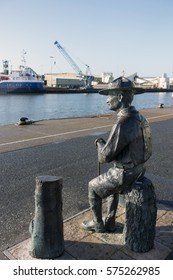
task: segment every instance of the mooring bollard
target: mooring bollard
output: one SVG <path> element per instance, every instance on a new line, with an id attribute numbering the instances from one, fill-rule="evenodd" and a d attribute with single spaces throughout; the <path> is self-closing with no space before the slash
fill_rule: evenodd
<path id="1" fill-rule="evenodd" d="M 46 259 L 54 258 L 59 256 L 63 254 L 64 248 L 63 226 L 62 207 L 62 182 L 63 182 L 61 177 L 44 175 L 36 177 L 35 203 L 35 214 L 34 219 L 30 222 L 30 229 L 32 245 L 31 251 L 30 253 L 33 257 Z"/>

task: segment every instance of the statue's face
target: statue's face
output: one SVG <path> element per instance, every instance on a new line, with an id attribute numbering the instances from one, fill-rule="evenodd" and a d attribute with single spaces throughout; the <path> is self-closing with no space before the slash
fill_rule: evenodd
<path id="1" fill-rule="evenodd" d="M 121 94 L 116 94 L 118 95 L 108 95 L 107 102 L 109 109 L 112 110 L 116 111 L 117 110 L 121 107 L 122 102 L 122 98 Z"/>

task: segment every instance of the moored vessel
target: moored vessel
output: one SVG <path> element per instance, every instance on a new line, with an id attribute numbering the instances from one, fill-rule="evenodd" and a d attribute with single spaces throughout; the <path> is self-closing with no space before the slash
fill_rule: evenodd
<path id="1" fill-rule="evenodd" d="M 35 93 L 42 92 L 44 87 L 44 83 L 43 81 L 38 79 L 38 77 L 34 71 L 30 68 L 27 67 L 20 70 L 16 70 L 11 72 L 9 75 L 1 74 L 0 75 L 0 93 Z"/>

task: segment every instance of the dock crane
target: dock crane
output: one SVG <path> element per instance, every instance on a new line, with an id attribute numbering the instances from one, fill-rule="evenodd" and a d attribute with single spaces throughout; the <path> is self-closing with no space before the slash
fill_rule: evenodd
<path id="1" fill-rule="evenodd" d="M 86 65 L 86 70 L 85 74 L 83 73 L 79 67 L 70 56 L 66 51 L 59 43 L 60 42 L 55 41 L 54 44 L 55 45 L 56 45 L 58 49 L 64 57 L 69 63 L 75 71 L 79 76 L 80 77 L 84 80 L 85 84 L 85 88 L 92 88 L 91 83 L 94 79 L 94 78 L 91 74 L 91 72 L 89 67 L 86 63 L 85 67 Z"/>

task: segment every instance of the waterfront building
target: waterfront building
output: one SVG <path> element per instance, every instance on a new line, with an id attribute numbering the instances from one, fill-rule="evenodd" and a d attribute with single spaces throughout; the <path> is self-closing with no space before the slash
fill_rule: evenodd
<path id="1" fill-rule="evenodd" d="M 78 74 L 72 73 L 45 73 L 44 75 L 46 84 L 47 86 L 56 87 L 63 88 L 61 87 L 74 88 L 85 87 L 85 79 L 84 79 L 80 76 Z M 102 79 L 101 76 L 94 76 L 94 80 L 90 83 L 93 85 L 100 83 Z"/>
<path id="2" fill-rule="evenodd" d="M 102 75 L 102 82 L 105 83 L 109 83 L 113 81 L 114 80 L 113 73 L 111 72 L 103 72 Z"/>
<path id="3" fill-rule="evenodd" d="M 165 73 L 162 75 L 163 76 L 159 78 L 159 82 L 158 87 L 161 88 L 165 88 L 169 89 L 170 87 L 170 79 L 168 78 L 166 73 Z"/>
<path id="4" fill-rule="evenodd" d="M 61 87 L 74 88 L 78 88 L 83 87 L 85 86 L 85 82 L 83 78 L 77 74 L 73 73 L 46 73 L 44 75 L 46 83 L 47 86 L 56 87 L 63 88 Z M 170 85 L 173 85 L 173 77 L 172 79 L 168 77 L 166 73 L 162 74 L 162 76 L 160 77 L 140 77 L 135 73 L 127 77 L 128 78 L 133 81 L 135 78 L 135 82 L 137 86 L 148 88 L 170 88 Z M 114 80 L 113 73 L 111 72 L 104 72 L 100 75 L 94 75 L 94 79 L 91 84 L 95 87 L 99 86 L 100 88 L 100 84 L 105 85 L 106 85 Z"/>
<path id="5" fill-rule="evenodd" d="M 80 79 L 82 78 L 77 75 L 78 74 L 72 73 L 45 73 L 44 75 L 47 86 L 56 87 L 66 87 L 71 88 L 76 87 L 76 88 L 85 86 L 84 85 L 84 80 Z"/>
<path id="6" fill-rule="evenodd" d="M 170 87 L 170 79 L 165 72 L 161 77 L 138 77 L 138 75 L 136 75 L 135 82 L 137 86 L 139 86 L 147 88 L 160 88 L 169 89 Z"/>

